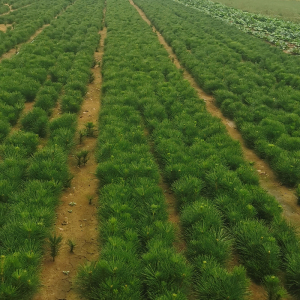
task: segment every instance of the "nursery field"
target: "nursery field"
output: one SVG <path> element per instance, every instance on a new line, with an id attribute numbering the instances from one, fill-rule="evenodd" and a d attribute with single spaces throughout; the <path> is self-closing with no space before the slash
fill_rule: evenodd
<path id="1" fill-rule="evenodd" d="M 206 103 L 199 96 L 199 90 L 204 90 L 241 133 L 246 145 L 267 162 L 283 185 L 296 189 L 300 182 L 300 110 L 298 98 L 300 94 L 299 57 L 289 55 L 265 42 L 196 9 L 196 1 L 146 0 L 54 0 L 49 1 L 15 0 L 8 4 L 0 0 L 0 23 L 15 25 L 0 36 L 8 45 L 4 53 L 24 41 L 17 54 L 0 62 L 0 300 L 21 299 L 49 300 L 58 299 L 151 300 L 296 299 L 300 297 L 300 250 L 296 202 L 292 225 L 286 217 L 286 207 L 261 186 L 255 162 L 246 160 L 241 143 L 232 139 L 222 121 L 208 112 Z M 11 37 L 16 33 L 38 15 L 40 19 L 21 41 Z M 32 41 L 28 38 L 44 24 L 49 24 Z"/>
<path id="2" fill-rule="evenodd" d="M 236 8 L 246 11 L 273 17 L 281 18 L 289 21 L 296 22 L 300 22 L 300 2 L 297 0 L 290 0 L 286 1 L 278 0 L 253 0 L 249 1 L 245 0 L 214 0 L 214 2 L 220 3 Z"/>
<path id="3" fill-rule="evenodd" d="M 300 22 L 300 1 L 296 0 L 289 0 L 285 1 L 279 0 L 249 0 L 251 1 L 245 0 L 214 0 L 214 2 L 220 3 L 249 12 L 258 13 L 272 17 L 276 17 L 295 22 Z"/>
<path id="4" fill-rule="evenodd" d="M 300 36 L 299 34 L 300 24 L 298 23 L 283 20 L 282 18 L 270 17 L 264 14 L 250 12 L 235 8 L 216 2 L 209 0 L 177 0 L 175 1 L 196 9 L 209 16 L 222 21 L 233 26 L 246 33 L 254 35 L 283 50 L 287 53 L 295 54 L 299 54 L 300 50 Z"/>

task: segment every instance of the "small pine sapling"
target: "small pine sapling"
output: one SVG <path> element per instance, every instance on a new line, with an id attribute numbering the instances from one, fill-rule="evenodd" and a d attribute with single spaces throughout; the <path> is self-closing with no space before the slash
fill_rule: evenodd
<path id="1" fill-rule="evenodd" d="M 89 151 L 87 150 L 83 150 L 81 151 L 76 153 L 75 157 L 77 161 L 77 166 L 80 167 L 83 163 L 83 165 L 87 165 L 86 164 L 88 160 L 88 155 Z"/>
<path id="2" fill-rule="evenodd" d="M 57 236 L 55 232 L 53 235 L 49 235 L 48 240 L 50 248 L 50 254 L 54 262 L 55 260 L 55 258 L 58 254 L 59 250 L 61 246 L 62 239 L 63 239 L 61 235 Z"/>
<path id="3" fill-rule="evenodd" d="M 68 239 L 68 242 L 67 242 L 70 248 L 70 252 L 73 253 L 74 251 L 74 247 L 75 249 L 76 243 L 75 244 L 74 240 L 72 240 Z"/>
<path id="4" fill-rule="evenodd" d="M 89 137 L 94 137 L 95 128 L 95 124 L 93 122 L 89 122 L 85 124 L 86 130 L 86 136 Z"/>
<path id="5" fill-rule="evenodd" d="M 287 294 L 286 290 L 282 287 L 281 287 L 279 278 L 277 276 L 273 276 L 269 275 L 264 277 L 264 282 L 263 280 L 268 296 L 268 300 L 279 300 L 284 298 L 288 295 Z"/>
<path id="6" fill-rule="evenodd" d="M 87 165 L 86 164 L 88 160 L 88 155 L 89 151 L 87 150 L 83 150 L 81 151 L 82 157 L 82 161 L 83 165 Z"/>
<path id="7" fill-rule="evenodd" d="M 83 137 L 86 136 L 86 131 L 82 130 L 80 130 L 79 133 L 79 144 L 82 144 L 83 140 Z"/>

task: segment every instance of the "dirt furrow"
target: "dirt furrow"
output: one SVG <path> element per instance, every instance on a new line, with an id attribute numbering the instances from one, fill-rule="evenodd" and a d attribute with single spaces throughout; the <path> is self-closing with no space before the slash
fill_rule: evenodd
<path id="1" fill-rule="evenodd" d="M 79 265 L 91 260 L 95 261 L 98 257 L 98 243 L 96 195 L 98 187 L 98 181 L 95 175 L 97 165 L 94 155 L 96 148 L 96 137 L 85 137 L 82 143 L 76 146 L 75 153 L 84 149 L 89 151 L 89 160 L 85 166 L 78 167 L 74 155 L 69 155 L 69 167 L 73 177 L 70 188 L 64 191 L 61 197 L 62 202 L 56 211 L 57 217 L 55 227 L 56 235 L 62 235 L 63 239 L 62 246 L 58 255 L 54 263 L 48 255 L 44 259 L 43 264 L 42 279 L 43 285 L 40 292 L 34 299 L 37 300 L 44 300 L 65 299 L 72 300 L 79 299 L 72 287 L 72 281 Z M 100 50 L 94 56 L 97 63 L 93 69 L 94 81 L 89 85 L 87 93 L 79 115 L 78 124 L 78 130 L 84 129 L 86 123 L 91 122 L 97 127 L 98 118 L 100 109 L 100 94 L 102 79 L 99 66 L 101 63 L 104 51 L 104 40 L 106 36 L 106 28 L 101 31 Z M 75 243 L 74 253 L 71 253 L 69 245 L 67 243 L 69 239 Z"/>

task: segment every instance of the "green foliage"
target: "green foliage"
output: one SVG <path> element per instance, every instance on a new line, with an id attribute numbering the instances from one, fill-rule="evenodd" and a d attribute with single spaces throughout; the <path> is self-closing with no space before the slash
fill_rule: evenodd
<path id="1" fill-rule="evenodd" d="M 0 119 L 0 142 L 2 142 L 8 134 L 10 130 L 10 125 L 8 121 L 2 119 L 1 121 Z"/>
<path id="2" fill-rule="evenodd" d="M 77 161 L 77 166 L 79 167 L 83 164 L 85 166 L 88 160 L 88 156 L 89 152 L 88 150 L 81 150 L 81 151 L 76 153 L 75 157 Z"/>
<path id="3" fill-rule="evenodd" d="M 43 109 L 36 107 L 31 111 L 24 116 L 21 121 L 22 126 L 25 131 L 33 132 L 33 133 L 37 134 L 41 137 L 45 137 L 47 133 L 48 127 L 48 119 L 47 114 Z"/>
<path id="4" fill-rule="evenodd" d="M 93 122 L 89 122 L 85 124 L 85 129 L 87 138 L 88 137 L 94 137 L 95 128 L 95 124 Z"/>
<path id="5" fill-rule="evenodd" d="M 148 293 L 149 298 L 153 299 L 160 296 L 164 295 L 168 291 L 172 293 L 176 294 L 180 293 L 180 290 L 186 290 L 188 287 L 191 274 L 189 269 L 186 264 L 182 256 L 176 253 L 173 249 L 165 247 L 162 241 L 156 240 L 158 241 L 151 241 L 149 246 L 151 245 L 149 252 L 145 253 L 142 257 L 145 268 L 143 276 L 143 280 L 147 285 L 148 289 L 147 293 Z"/>
<path id="6" fill-rule="evenodd" d="M 300 181 L 300 159 L 295 157 L 289 153 L 286 153 L 282 152 L 279 157 L 277 157 L 276 161 L 275 159 L 272 165 L 275 172 L 278 176 L 283 184 L 293 187 L 294 186 Z"/>
<path id="7" fill-rule="evenodd" d="M 70 248 L 70 252 L 73 253 L 74 251 L 74 247 L 75 249 L 76 243 L 75 244 L 74 240 L 72 240 L 68 239 L 67 244 L 68 244 Z"/>
<path id="8" fill-rule="evenodd" d="M 47 180 L 51 181 L 52 180 L 62 183 L 65 187 L 69 185 L 69 182 L 71 177 L 68 170 L 67 165 L 67 156 L 61 148 L 57 146 L 50 147 L 45 147 L 40 151 L 35 153 L 32 159 L 32 162 L 27 170 L 28 176 L 32 181 L 32 179 L 43 180 Z"/>
<path id="9" fill-rule="evenodd" d="M 86 94 L 87 90 L 86 84 L 85 82 L 77 81 L 73 80 L 75 81 L 70 81 L 66 84 L 64 88 L 68 91 L 68 90 L 73 91 L 78 91 L 82 94 L 80 95 L 83 96 Z"/>
<path id="10" fill-rule="evenodd" d="M 242 261 L 251 277 L 256 280 L 259 281 L 263 280 L 264 276 L 274 274 L 278 271 L 280 264 L 279 256 L 280 250 L 274 237 L 268 232 L 267 228 L 262 225 L 264 223 L 254 220 L 252 221 L 243 221 L 235 226 L 234 231 L 236 247 Z"/>
<path id="11" fill-rule="evenodd" d="M 57 236 L 55 232 L 53 235 L 49 235 L 48 240 L 48 242 L 50 250 L 50 254 L 54 262 L 56 256 L 57 256 L 61 246 L 62 239 L 63 239 L 61 235 Z"/>
<path id="12" fill-rule="evenodd" d="M 30 132 L 16 131 L 7 138 L 5 142 L 6 145 L 11 145 L 19 149 L 27 156 L 31 156 L 37 149 L 39 141 L 38 135 Z"/>
<path id="13" fill-rule="evenodd" d="M 197 178 L 190 176 L 185 176 L 187 177 L 183 177 L 177 181 L 172 185 L 172 190 L 173 188 L 174 192 L 180 201 L 180 204 L 189 203 L 196 200 L 201 194 L 201 192 L 205 185 L 204 182 Z"/>
<path id="14" fill-rule="evenodd" d="M 284 125 L 280 122 L 274 120 L 268 119 L 263 119 L 260 123 L 261 132 L 270 143 L 274 143 L 282 134 L 285 134 L 286 130 Z"/>
<path id="15" fill-rule="evenodd" d="M 63 113 L 78 113 L 80 110 L 80 106 L 82 102 L 82 97 L 79 91 L 72 91 L 72 93 L 67 94 L 62 97 L 61 104 L 61 108 Z"/>
<path id="16" fill-rule="evenodd" d="M 183 227 L 188 230 L 197 223 L 201 224 L 205 224 L 207 229 L 213 229 L 217 230 L 223 226 L 222 218 L 219 211 L 206 200 L 197 200 L 193 204 L 185 206 L 182 211 L 181 216 L 181 222 Z"/>
<path id="17" fill-rule="evenodd" d="M 207 300 L 214 299 L 219 300 L 226 299 L 243 300 L 248 293 L 248 289 L 249 281 L 246 276 L 246 270 L 242 267 L 235 267 L 230 274 L 226 269 L 225 269 L 220 266 L 212 257 L 206 256 L 199 256 L 193 263 L 196 275 L 194 279 L 195 283 L 195 292 L 198 298 Z"/>
<path id="18" fill-rule="evenodd" d="M 258 217 L 269 222 L 277 218 L 279 218 L 282 212 L 282 207 L 277 201 L 275 198 L 268 194 L 261 188 L 256 187 L 258 188 L 254 188 L 251 192 L 252 198 L 252 203 L 255 207 L 257 211 L 258 215 Z"/>
<path id="19" fill-rule="evenodd" d="M 278 277 L 269 275 L 264 277 L 264 284 L 267 291 L 268 296 L 268 300 L 279 300 L 284 298 L 288 295 L 287 294 L 286 290 L 282 287 L 280 285 L 280 281 Z"/>
<path id="20" fill-rule="evenodd" d="M 232 241 L 227 231 L 219 228 L 217 229 L 210 228 L 206 224 L 202 224 L 199 222 L 192 227 L 191 233 L 186 233 L 189 239 L 188 246 L 187 255 L 191 260 L 199 255 L 208 255 L 213 257 L 217 261 L 221 264 L 224 264 L 228 259 L 230 257 Z"/>
<path id="21" fill-rule="evenodd" d="M 74 131 L 77 123 L 76 116 L 77 115 L 72 114 L 64 113 L 66 114 L 62 114 L 60 117 L 53 120 L 49 123 L 49 127 L 50 131 L 54 131 L 58 129 L 64 128 L 69 129 L 73 129 L 74 127 Z"/>
<path id="22" fill-rule="evenodd" d="M 300 291 L 300 283 L 299 285 L 300 274 L 299 269 L 300 271 L 300 257 L 298 253 L 292 253 L 287 256 L 286 261 L 286 279 L 287 285 L 289 289 L 293 294 L 298 295 L 299 295 Z"/>
<path id="23" fill-rule="evenodd" d="M 74 144 L 73 137 L 74 139 L 74 128 L 66 128 L 62 127 L 51 132 L 50 138 L 50 142 L 53 146 L 56 145 L 60 147 L 66 151 L 70 151 Z"/>
<path id="24" fill-rule="evenodd" d="M 139 278 L 141 275 L 140 263 L 136 256 L 133 240 L 126 240 L 119 238 L 111 237 L 106 245 L 102 250 L 102 259 L 97 262 L 89 263 L 79 268 L 75 284 L 76 284 L 76 288 L 80 295 L 88 299 L 98 299 L 100 294 L 105 299 L 115 299 L 119 300 L 132 298 L 135 299 L 140 299 L 141 295 L 141 285 Z"/>

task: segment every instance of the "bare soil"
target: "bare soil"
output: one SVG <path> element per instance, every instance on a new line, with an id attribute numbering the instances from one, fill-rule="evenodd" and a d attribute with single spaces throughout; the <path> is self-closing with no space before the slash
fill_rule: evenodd
<path id="1" fill-rule="evenodd" d="M 4 24 L 0 24 L 0 31 L 5 32 L 6 32 L 9 27 L 11 27 L 11 26 L 9 23 L 8 25 Z"/>
<path id="2" fill-rule="evenodd" d="M 97 215 L 97 199 L 98 181 L 95 175 L 97 165 L 94 155 L 96 148 L 96 136 L 94 137 L 84 138 L 82 144 L 76 146 L 75 152 L 85 149 L 89 151 L 89 160 L 85 166 L 78 167 L 73 155 L 69 155 L 69 167 L 71 172 L 74 176 L 71 183 L 71 187 L 64 191 L 61 197 L 61 204 L 56 211 L 57 217 L 55 228 L 55 233 L 63 236 L 63 244 L 59 253 L 54 263 L 49 256 L 45 256 L 43 263 L 42 279 L 43 285 L 40 292 L 33 300 L 75 300 L 79 299 L 72 287 L 72 282 L 76 273 L 78 266 L 87 262 L 97 260 L 99 255 Z M 78 121 L 78 130 L 84 129 L 87 122 L 93 122 L 97 126 L 100 107 L 100 92 L 102 80 L 100 69 L 98 63 L 93 69 L 94 81 L 89 85 L 87 94 L 80 113 Z M 101 63 L 104 51 L 104 40 L 106 36 L 106 27 L 101 33 L 100 51 L 95 53 L 94 57 L 97 62 Z M 75 242 L 74 253 L 70 253 L 70 247 L 66 244 L 69 239 Z M 92 197 L 91 204 L 89 202 Z M 73 203 L 77 205 L 69 205 Z"/>

